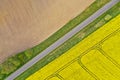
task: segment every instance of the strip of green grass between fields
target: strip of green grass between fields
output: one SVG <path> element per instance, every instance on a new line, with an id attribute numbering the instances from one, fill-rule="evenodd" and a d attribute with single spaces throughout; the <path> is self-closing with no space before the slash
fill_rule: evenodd
<path id="1" fill-rule="evenodd" d="M 15 79 L 18 80 L 25 79 L 26 78 L 43 67 L 52 61 L 60 56 L 71 48 L 85 38 L 95 31 L 108 22 L 112 19 L 119 14 L 120 14 L 120 10 L 119 6 L 120 8 L 120 3 L 119 3 L 116 5 L 108 11 L 98 18 L 93 22 L 87 26 L 75 35 L 70 39 L 60 46 L 53 51 L 48 55 L 34 65 L 18 77 Z"/>
<path id="2" fill-rule="evenodd" d="M 64 26 L 59 30 L 47 39 L 38 45 L 32 48 L 22 52 L 16 55 L 12 56 L 5 61 L 1 64 L 0 65 L 0 80 L 2 80 L 6 78 L 8 76 L 13 72 L 22 66 L 38 54 L 44 50 L 53 43 L 63 36 L 68 32 L 79 24 L 90 16 L 100 8 L 106 4 L 106 3 L 110 1 L 111 0 L 96 0 L 95 2 L 84 11 L 79 15 L 70 21 Z M 38 67 L 34 70 L 33 68 L 32 72 L 30 72 L 28 71 L 29 74 L 28 74 L 23 77 L 22 78 L 22 74 L 20 78 L 19 77 L 16 79 L 21 80 L 23 80 L 30 75 L 36 71 L 40 68 L 40 66 L 36 66 Z M 43 59 L 39 62 L 43 61 L 43 62 L 42 65 L 41 63 L 42 67 L 55 58 L 56 57 L 52 58 L 54 57 L 51 57 L 47 60 L 49 61 L 44 62 L 44 60 L 46 60 L 46 58 Z M 57 52 L 55 52 L 55 51 L 59 51 L 59 54 L 60 53 L 65 52 L 64 51 L 68 49 L 65 49 L 61 52 L 60 52 L 59 49 L 59 48 L 57 49 L 54 51 L 53 50 L 52 54 Z M 64 43 L 64 45 L 66 45 L 69 43 Z M 69 42 L 70 43 L 69 45 L 71 44 L 72 47 L 73 45 Z M 58 56 L 60 55 L 56 55 L 54 56 Z M 60 49 L 61 50 L 63 48 Z"/>

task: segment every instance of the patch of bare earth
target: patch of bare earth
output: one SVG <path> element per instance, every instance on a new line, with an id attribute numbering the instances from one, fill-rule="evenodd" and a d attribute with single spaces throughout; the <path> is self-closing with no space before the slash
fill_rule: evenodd
<path id="1" fill-rule="evenodd" d="M 38 44 L 47 38 L 59 29 L 64 25 L 70 20 L 79 14 L 91 4 L 94 0 L 0 0 L 0 56 L 0 62 L 1 62 L 9 56 L 22 51 L 28 48 L 30 48 Z"/>

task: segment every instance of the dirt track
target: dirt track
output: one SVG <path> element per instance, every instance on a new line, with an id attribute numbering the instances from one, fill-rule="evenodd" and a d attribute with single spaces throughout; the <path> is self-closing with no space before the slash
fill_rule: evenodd
<path id="1" fill-rule="evenodd" d="M 51 35 L 65 24 L 71 19 L 78 15 L 80 13 L 94 1 L 95 0 L 69 0 L 69 3 L 68 0 L 16 0 L 12 1 L 8 0 L 1 0 L 0 7 L 0 55 L 3 55 L 1 56 L 0 57 L 0 62 L 1 62 L 6 58 L 11 55 L 26 49 L 31 47 L 39 43 L 44 40 Z"/>

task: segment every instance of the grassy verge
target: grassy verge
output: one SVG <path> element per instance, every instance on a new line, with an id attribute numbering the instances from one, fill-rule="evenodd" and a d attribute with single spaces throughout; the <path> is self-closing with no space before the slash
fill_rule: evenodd
<path id="1" fill-rule="evenodd" d="M 53 51 L 48 55 L 34 65 L 18 77 L 15 79 L 18 80 L 25 79 L 26 78 L 40 69 L 52 61 L 60 56 L 71 48 L 82 40 L 95 31 L 108 22 L 112 19 L 119 14 L 120 14 L 120 10 L 119 6 L 120 8 L 120 3 L 119 3 L 105 13 L 98 18 L 94 21 L 79 32 L 70 39 L 60 46 Z"/>
<path id="2" fill-rule="evenodd" d="M 1 64 L 0 65 L 0 80 L 3 80 L 4 79 L 8 76 L 13 72 L 19 68 L 34 57 L 38 54 L 44 50 L 49 46 L 60 38 L 68 32 L 79 24 L 95 12 L 109 1 L 111 0 L 97 0 L 83 12 L 72 20 L 70 21 L 64 26 L 50 37 L 38 45 L 32 48 L 20 53 L 9 58 L 4 62 Z M 53 57 L 51 57 L 48 59 L 49 60 L 44 62 L 45 59 L 46 61 L 46 58 L 40 61 L 40 64 L 37 69 L 34 70 L 33 68 L 33 71 L 26 75 L 22 78 L 21 77 L 17 79 L 22 80 L 23 80 L 28 76 L 36 71 L 40 68 L 39 66 L 42 65 L 43 67 L 45 65 L 49 62 L 55 58 L 54 55 Z M 68 49 L 66 48 L 61 52 L 60 52 L 58 48 L 59 54 L 63 52 Z M 63 44 L 65 45 L 69 44 L 67 43 Z M 53 51 L 52 54 L 55 53 L 57 53 Z M 41 65 L 41 61 L 43 61 L 43 62 Z M 58 56 L 58 54 L 56 55 L 55 56 Z M 71 46 L 73 46 L 72 43 Z M 57 51 L 57 50 L 58 49 L 54 50 Z M 69 43 L 71 43 L 70 41 Z"/>

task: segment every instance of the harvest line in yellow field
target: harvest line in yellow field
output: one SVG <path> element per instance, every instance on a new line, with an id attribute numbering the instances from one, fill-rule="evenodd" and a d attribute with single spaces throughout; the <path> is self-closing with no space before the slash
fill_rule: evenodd
<path id="1" fill-rule="evenodd" d="M 120 60 L 115 56 L 111 55 L 107 55 L 107 53 L 111 53 L 112 55 L 115 51 L 117 53 L 120 49 L 118 44 L 120 40 L 119 41 L 120 33 L 120 15 L 119 15 L 106 24 L 89 36 L 69 50 L 61 56 L 44 67 L 26 79 L 29 80 L 34 80 L 32 79 L 39 80 L 55 80 L 53 79 L 60 80 L 80 80 L 78 79 L 87 80 L 102 79 L 106 79 L 110 77 L 111 76 L 105 69 L 106 74 L 108 74 L 108 76 L 102 76 L 101 74 L 103 69 L 104 72 L 104 69 L 102 68 L 111 65 L 111 67 L 106 69 L 110 70 L 110 69 L 117 75 L 111 75 L 115 77 L 115 78 L 112 77 L 111 79 L 113 79 L 117 80 L 117 77 L 119 80 L 120 73 L 117 73 L 120 71 L 119 67 L 120 68 L 119 64 L 118 64 Z M 93 68 L 95 67 L 90 65 L 98 65 L 102 66 L 98 62 L 101 62 L 99 61 L 104 62 L 101 64 L 105 64 L 101 67 L 97 66 L 97 69 L 101 69 L 100 73 L 96 72 L 96 69 Z M 110 47 L 114 45 L 116 49 L 112 49 L 112 47 Z M 110 44 L 110 43 L 112 40 L 114 44 Z M 105 60 L 105 62 L 102 61 Z M 110 46 L 105 46 L 108 45 Z M 108 51 L 111 50 L 110 52 Z M 96 63 L 95 60 L 97 61 Z M 72 73 L 75 72 L 74 74 Z M 107 66 L 104 66 L 105 65 Z M 76 72 L 77 71 L 79 72 Z"/>

